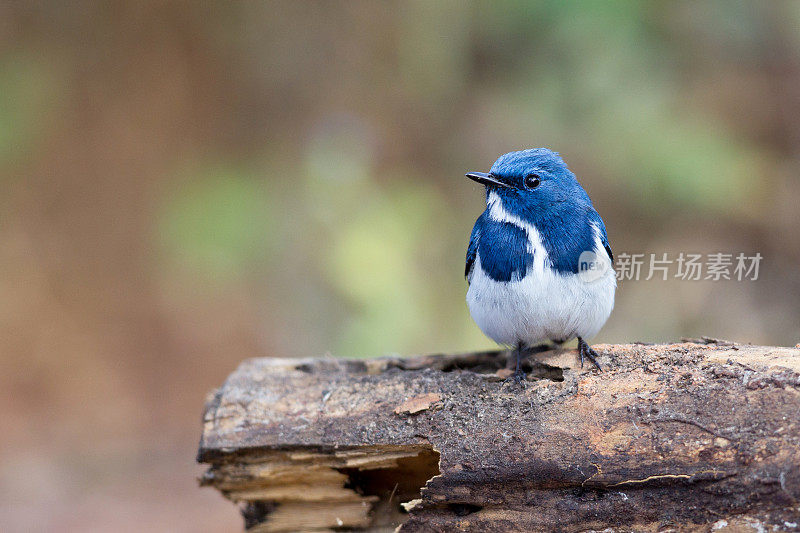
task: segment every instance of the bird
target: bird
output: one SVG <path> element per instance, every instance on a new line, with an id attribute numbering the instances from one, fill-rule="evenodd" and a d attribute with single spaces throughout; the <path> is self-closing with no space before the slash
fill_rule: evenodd
<path id="1" fill-rule="evenodd" d="M 616 287 L 613 257 L 604 222 L 594 207 L 590 198 L 558 153 L 546 148 L 535 148 L 506 153 L 497 159 L 488 172 L 468 172 L 465 176 L 485 186 L 486 208 L 474 224 L 466 253 L 465 275 L 468 285 L 466 299 L 472 318 L 484 334 L 499 344 L 514 348 L 516 367 L 513 377 L 518 383 L 526 377 L 520 366 L 523 350 L 549 340 L 558 345 L 577 337 L 581 367 L 586 357 L 601 371 L 596 352 L 586 341 L 600 331 L 613 310 Z"/>

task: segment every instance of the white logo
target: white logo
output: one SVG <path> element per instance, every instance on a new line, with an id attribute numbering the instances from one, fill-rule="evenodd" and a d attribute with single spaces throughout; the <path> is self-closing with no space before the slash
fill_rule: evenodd
<path id="1" fill-rule="evenodd" d="M 604 254 L 599 256 L 595 252 L 587 250 L 581 253 L 579 257 L 579 262 L 578 275 L 583 282 L 588 283 L 595 281 L 604 276 L 610 267 L 609 262 Z"/>

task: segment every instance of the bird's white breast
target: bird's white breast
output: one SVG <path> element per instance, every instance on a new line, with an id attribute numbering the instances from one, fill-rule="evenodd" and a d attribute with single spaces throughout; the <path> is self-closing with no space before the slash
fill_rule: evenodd
<path id="1" fill-rule="evenodd" d="M 616 279 L 609 260 L 607 269 L 595 280 L 573 273 L 561 274 L 552 269 L 539 233 L 534 226 L 506 212 L 496 194 L 491 193 L 489 199 L 490 217 L 498 221 L 509 222 L 526 230 L 529 238 L 528 247 L 534 259 L 525 277 L 507 282 L 498 282 L 489 277 L 482 269 L 480 254 L 477 254 L 470 279 L 467 301 L 472 317 L 485 334 L 500 344 L 515 345 L 520 342 L 530 345 L 547 340 L 566 340 L 577 337 L 591 338 L 601 329 L 613 309 Z M 599 229 L 595 227 L 595 251 L 599 257 L 607 257 L 601 241 Z"/>

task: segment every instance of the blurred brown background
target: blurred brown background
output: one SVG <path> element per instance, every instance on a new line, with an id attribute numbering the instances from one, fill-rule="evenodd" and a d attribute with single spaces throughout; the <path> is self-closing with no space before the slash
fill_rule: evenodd
<path id="1" fill-rule="evenodd" d="M 620 284 L 616 311 L 595 342 L 658 341 L 705 334 L 752 343 L 800 343 L 800 237 L 800 2 L 329 2 L 208 3 L 148 2 L 7 2 L 0 5 L 0 387 L 0 527 L 5 531 L 239 531 L 235 507 L 194 481 L 202 470 L 193 463 L 204 396 L 243 358 L 257 356 L 370 356 L 478 349 L 493 346 L 471 322 L 464 300 L 463 260 L 471 224 L 484 208 L 481 188 L 462 178 L 467 170 L 485 170 L 501 152 L 543 145 L 559 150 L 581 180 L 605 219 L 614 252 L 760 252 L 764 257 L 758 282 L 631 281 Z"/>

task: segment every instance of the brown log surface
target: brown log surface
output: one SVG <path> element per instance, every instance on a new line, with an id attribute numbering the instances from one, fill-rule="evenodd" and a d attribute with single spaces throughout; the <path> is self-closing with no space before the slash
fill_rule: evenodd
<path id="1" fill-rule="evenodd" d="M 800 531 L 800 349 L 700 341 L 661 345 L 595 345 L 605 372 L 577 365 L 574 350 L 556 350 L 533 354 L 527 364 L 528 380 L 520 384 L 503 381 L 505 352 L 362 360 L 253 358 L 244 362 L 207 401 L 198 460 L 210 465 L 202 481 L 242 504 L 247 527 L 253 531 L 312 531 L 353 528 L 378 531 L 478 531 L 662 531 Z"/>

